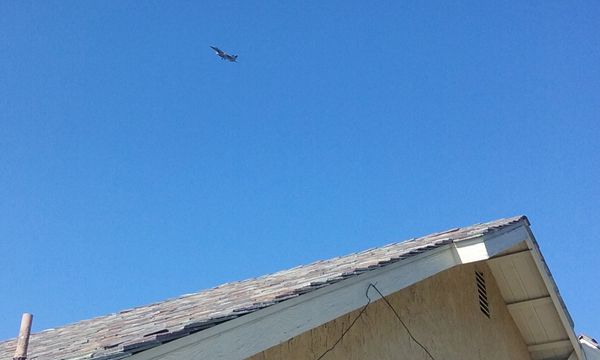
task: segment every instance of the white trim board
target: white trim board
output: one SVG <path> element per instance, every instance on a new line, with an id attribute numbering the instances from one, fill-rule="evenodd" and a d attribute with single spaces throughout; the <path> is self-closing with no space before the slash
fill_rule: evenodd
<path id="1" fill-rule="evenodd" d="M 528 236 L 526 242 L 529 248 L 536 266 L 541 275 L 548 292 L 564 328 L 568 335 L 575 354 L 578 359 L 585 359 L 583 354 L 577 337 L 572 326 L 572 321 L 570 316 L 561 299 L 557 290 L 558 288 L 552 277 L 552 276 L 540 251 L 539 247 L 531 231 L 527 226 Z"/>
<path id="2" fill-rule="evenodd" d="M 139 353 L 130 358 L 132 360 L 243 359 L 274 346 L 302 333 L 364 306 L 368 302 L 365 293 L 370 283 L 376 283 L 378 289 L 386 296 L 458 264 L 451 243 L 404 260 L 350 278 L 269 307 L 174 341 Z M 375 300 L 376 294 L 371 291 L 370 296 Z M 411 271 L 403 271 L 409 266 Z"/>

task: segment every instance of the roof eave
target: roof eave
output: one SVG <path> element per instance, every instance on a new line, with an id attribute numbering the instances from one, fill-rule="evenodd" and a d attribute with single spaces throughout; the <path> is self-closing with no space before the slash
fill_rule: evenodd
<path id="1" fill-rule="evenodd" d="M 386 296 L 459 264 L 453 244 L 449 243 L 414 256 L 355 276 L 257 311 L 206 330 L 134 355 L 130 360 L 167 360 L 200 358 L 221 359 L 239 359 L 246 358 L 359 308 L 366 304 L 365 292 L 371 283 L 376 283 L 379 290 Z M 412 271 L 404 271 L 408 266 Z"/>
<path id="2" fill-rule="evenodd" d="M 524 217 L 515 223 L 484 235 L 446 244 L 409 258 L 366 272 L 244 316 L 160 346 L 135 354 L 130 360 L 162 360 L 196 358 L 227 359 L 246 358 L 361 307 L 366 303 L 365 291 L 371 283 L 375 283 L 384 295 L 389 295 L 445 270 L 461 264 L 490 259 L 517 244 L 528 240 L 530 236 L 528 220 Z"/>
<path id="3" fill-rule="evenodd" d="M 456 248 L 458 255 L 463 263 L 468 263 L 478 261 L 482 261 L 516 254 L 526 252 L 531 256 L 547 290 L 557 315 L 560 320 L 562 327 L 568 336 L 573 351 L 576 358 L 581 360 L 585 359 L 573 328 L 574 327 L 572 319 L 558 291 L 558 288 L 542 255 L 536 240 L 530 228 L 530 222 L 526 217 L 522 217 L 520 221 L 499 231 L 477 238 L 464 240 L 456 243 Z M 527 246 L 527 250 L 522 250 L 515 253 L 506 253 L 506 250 L 524 241 Z"/>
<path id="4" fill-rule="evenodd" d="M 555 282 L 553 277 L 540 250 L 537 242 L 529 226 L 526 227 L 528 234 L 527 243 L 530 249 L 530 252 L 540 273 L 548 291 L 550 294 L 552 301 L 562 323 L 564 329 L 567 333 L 574 351 L 578 359 L 584 360 L 585 358 L 574 330 L 574 323 L 558 290 L 558 286 Z"/>

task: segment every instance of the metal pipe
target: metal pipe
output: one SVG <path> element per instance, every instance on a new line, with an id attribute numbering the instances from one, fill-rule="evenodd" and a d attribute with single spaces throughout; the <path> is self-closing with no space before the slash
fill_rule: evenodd
<path id="1" fill-rule="evenodd" d="M 27 351 L 31 329 L 33 315 L 25 312 L 22 316 L 21 324 L 18 339 L 17 346 L 13 360 L 27 360 Z"/>

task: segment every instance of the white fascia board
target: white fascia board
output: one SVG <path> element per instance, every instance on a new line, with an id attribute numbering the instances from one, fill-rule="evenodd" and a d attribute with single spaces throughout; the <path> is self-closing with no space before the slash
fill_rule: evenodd
<path id="1" fill-rule="evenodd" d="M 550 271 L 545 262 L 533 234 L 527 226 L 528 236 L 526 242 L 529 248 L 535 264 L 550 295 L 552 301 L 570 341 L 578 360 L 584 360 L 585 358 L 583 354 L 577 337 L 574 331 L 571 318 L 557 290 L 557 286 L 552 277 Z"/>
<path id="2" fill-rule="evenodd" d="M 512 226 L 485 236 L 480 236 L 439 247 L 389 265 L 378 268 L 266 308 L 185 337 L 136 354 L 128 359 L 135 360 L 244 359 L 364 306 L 367 302 L 366 291 L 370 284 L 375 284 L 385 297 L 445 270 L 461 264 L 484 260 L 510 248 L 517 243 L 525 240 L 526 223 L 520 222 Z M 369 294 L 373 300 L 378 300 L 378 295 L 373 290 Z"/>
<path id="3" fill-rule="evenodd" d="M 202 331 L 139 353 L 128 359 L 137 360 L 244 359 L 285 341 L 300 334 L 362 307 L 367 303 L 366 290 L 372 282 L 386 296 L 459 264 L 451 243 L 401 261 L 370 271 L 311 292 Z M 380 296 L 372 289 L 368 294 L 374 302 Z"/>
<path id="4" fill-rule="evenodd" d="M 504 251 L 517 244 L 528 240 L 528 226 L 523 222 L 519 222 L 502 230 L 491 234 L 478 237 L 472 239 L 462 240 L 454 243 L 458 257 L 463 264 L 479 261 L 487 260 L 492 257 L 499 254 Z"/>

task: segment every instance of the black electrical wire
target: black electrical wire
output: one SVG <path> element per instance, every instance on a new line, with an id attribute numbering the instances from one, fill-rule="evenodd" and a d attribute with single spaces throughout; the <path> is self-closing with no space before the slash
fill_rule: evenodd
<path id="1" fill-rule="evenodd" d="M 367 290 L 367 292 L 370 287 L 372 287 L 378 292 L 381 297 L 394 313 L 396 317 L 400 322 L 406 330 L 411 339 L 421 347 L 427 354 L 432 360 L 436 360 L 435 359 L 431 354 L 412 334 L 407 326 L 403 321 L 396 310 L 395 309 L 392 305 L 387 299 L 379 290 L 374 284 L 370 284 Z"/>
<path id="2" fill-rule="evenodd" d="M 336 342 L 315 360 L 321 360 L 328 353 L 333 350 L 348 332 L 362 315 L 370 304 L 372 300 L 369 296 L 369 291 L 371 287 L 377 292 L 392 311 L 403 326 L 412 340 L 420 346 L 427 354 L 432 360 L 436 360 L 427 349 L 414 337 L 393 306 L 374 284 L 370 283 L 366 290 L 365 295 L 367 297 L 368 301 L 363 307 L 359 313 L 354 319 L 346 330 L 344 330 L 340 337 L 336 341 Z"/>
<path id="3" fill-rule="evenodd" d="M 375 285 L 371 284 L 370 284 L 366 291 L 365 296 L 367 297 L 368 301 L 363 307 L 359 313 L 354 319 L 351 323 L 349 327 L 345 330 L 343 332 L 336 342 L 322 354 L 315 360 L 319 360 L 321 359 L 328 353 L 336 347 L 337 345 L 343 338 L 349 330 L 353 327 L 356 322 L 366 310 L 370 303 L 371 303 L 371 299 L 368 294 L 370 287 Z"/>

